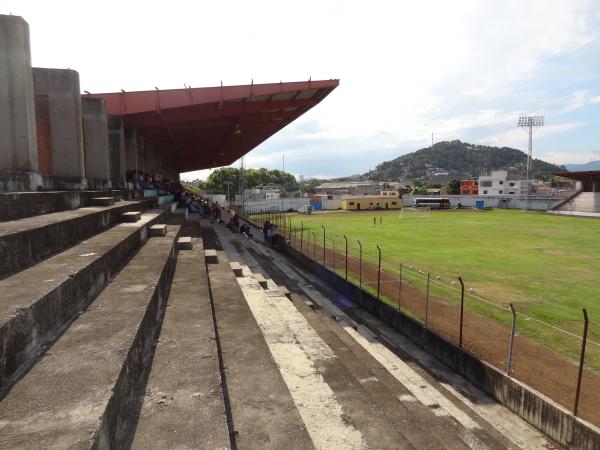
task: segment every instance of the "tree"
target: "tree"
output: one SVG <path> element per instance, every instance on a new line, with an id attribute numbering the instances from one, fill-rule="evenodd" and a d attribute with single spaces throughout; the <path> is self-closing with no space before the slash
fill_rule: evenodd
<path id="1" fill-rule="evenodd" d="M 410 192 L 411 195 L 424 195 L 428 194 L 428 190 L 429 188 L 430 190 L 431 186 L 428 182 L 422 182 L 416 181 L 413 185 Z"/>
<path id="2" fill-rule="evenodd" d="M 244 172 L 244 186 L 249 189 L 258 188 L 268 185 L 276 185 L 285 190 L 297 190 L 298 186 L 294 176 L 291 174 L 278 170 L 270 170 L 263 168 L 257 169 L 246 169 Z M 229 184 L 229 189 L 230 199 L 239 193 L 240 172 L 238 168 L 230 167 L 224 167 L 216 170 L 210 174 L 204 185 L 205 190 L 210 193 L 227 193 Z"/>
<path id="3" fill-rule="evenodd" d="M 455 179 L 455 180 L 448 181 L 448 182 L 443 185 L 443 191 L 448 195 L 459 195 L 460 193 L 460 184 L 461 184 L 460 180 Z"/>
<path id="4" fill-rule="evenodd" d="M 229 191 L 230 200 L 239 190 L 239 169 L 231 167 L 225 167 L 216 170 L 210 174 L 206 182 L 206 190 L 211 193 L 221 193 L 225 194 Z"/>

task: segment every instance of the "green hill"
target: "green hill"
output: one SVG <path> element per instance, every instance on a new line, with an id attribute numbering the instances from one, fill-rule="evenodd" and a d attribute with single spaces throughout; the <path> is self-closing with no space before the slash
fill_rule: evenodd
<path id="1" fill-rule="evenodd" d="M 433 148 L 427 147 L 380 164 L 374 169 L 364 174 L 365 178 L 384 181 L 427 179 L 439 172 L 448 172 L 449 177 L 461 178 L 466 177 L 476 177 L 492 170 L 508 170 L 510 175 L 521 178 L 525 178 L 527 155 L 522 150 L 506 147 L 496 147 L 477 145 L 456 140 L 441 142 L 434 144 Z M 540 179 L 550 179 L 551 172 L 564 170 L 563 166 L 559 166 L 534 158 L 532 165 L 532 177 Z"/>

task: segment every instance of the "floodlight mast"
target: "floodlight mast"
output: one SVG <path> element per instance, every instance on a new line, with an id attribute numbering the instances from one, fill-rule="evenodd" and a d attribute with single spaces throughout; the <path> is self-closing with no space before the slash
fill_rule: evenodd
<path id="1" fill-rule="evenodd" d="M 530 210 L 530 199 L 531 185 L 530 180 L 532 160 L 532 145 L 533 127 L 540 127 L 544 125 L 544 116 L 520 116 L 517 125 L 525 130 L 528 134 L 528 150 L 526 170 L 526 200 L 525 209 Z"/>

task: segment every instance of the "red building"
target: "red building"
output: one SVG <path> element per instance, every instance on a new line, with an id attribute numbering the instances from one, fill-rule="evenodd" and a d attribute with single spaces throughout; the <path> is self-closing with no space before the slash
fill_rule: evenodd
<path id="1" fill-rule="evenodd" d="M 478 181 L 476 180 L 463 180 L 461 181 L 460 190 L 460 195 L 477 195 L 478 193 Z"/>

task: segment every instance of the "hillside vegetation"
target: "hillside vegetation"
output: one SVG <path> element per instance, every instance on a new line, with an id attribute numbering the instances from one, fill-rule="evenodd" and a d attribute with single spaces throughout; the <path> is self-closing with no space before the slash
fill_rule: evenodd
<path id="1" fill-rule="evenodd" d="M 364 174 L 365 178 L 376 180 L 411 180 L 426 179 L 437 172 L 449 172 L 449 176 L 462 177 L 476 177 L 489 171 L 503 169 L 508 170 L 510 175 L 525 178 L 527 155 L 522 150 L 506 147 L 496 147 L 477 145 L 455 140 L 441 142 L 434 144 L 433 148 L 427 147 L 380 164 L 374 169 Z M 539 179 L 549 179 L 552 172 L 564 170 L 563 166 L 559 166 L 534 158 L 532 166 L 532 176 Z"/>

